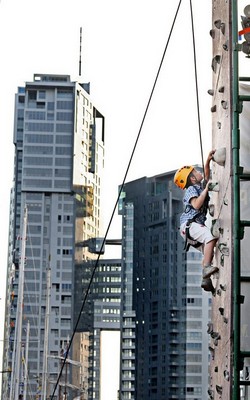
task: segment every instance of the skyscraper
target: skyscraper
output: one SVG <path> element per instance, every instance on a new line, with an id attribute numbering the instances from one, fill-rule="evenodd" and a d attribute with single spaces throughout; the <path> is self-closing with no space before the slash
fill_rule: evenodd
<path id="1" fill-rule="evenodd" d="M 87 299 L 84 305 L 80 321 L 78 327 L 78 333 L 79 341 L 81 344 L 81 337 L 89 338 L 86 342 L 86 346 L 78 346 L 83 350 L 85 357 L 82 357 L 82 365 L 80 371 L 82 371 L 82 375 L 80 379 L 82 387 L 87 386 L 85 393 L 82 397 L 83 400 L 91 400 L 104 398 L 102 393 L 106 390 L 107 385 L 113 388 L 112 392 L 116 399 L 119 386 L 119 343 L 117 345 L 113 340 L 114 338 L 119 342 L 120 333 L 121 277 L 121 260 L 111 259 L 100 259 L 96 265 L 96 261 L 91 261 L 79 264 L 76 270 L 76 289 L 75 297 L 77 297 L 75 304 L 75 318 L 78 318 L 90 281 L 90 276 L 95 268 L 93 280 Z M 104 352 L 108 352 L 108 362 L 105 362 Z M 106 378 L 104 380 L 104 373 L 108 370 Z"/>
<path id="2" fill-rule="evenodd" d="M 3 375 L 2 397 L 17 399 L 19 395 L 29 391 L 33 397 L 39 399 L 40 392 L 50 395 L 60 370 L 61 358 L 67 349 L 73 328 L 72 318 L 75 264 L 97 257 L 88 252 L 88 247 L 74 246 L 79 242 L 100 236 L 100 199 L 104 158 L 104 117 L 92 103 L 89 93 L 89 84 L 71 81 L 69 75 L 56 75 L 36 74 L 33 81 L 18 89 L 15 99 L 15 115 L 14 134 L 15 156 L 14 179 L 11 202 L 8 265 L 7 282 L 3 369 L 12 371 Z M 57 398 L 73 390 L 66 385 L 71 373 L 69 366 L 66 377 L 64 371 L 64 388 L 59 384 L 56 392 Z"/>
<path id="3" fill-rule="evenodd" d="M 119 206 L 119 212 L 122 216 L 122 289 L 121 312 L 121 355 L 120 378 L 120 400 L 131 399 L 157 400 L 176 399 L 180 400 L 189 399 L 203 400 L 207 394 L 208 356 L 208 339 L 206 331 L 209 318 L 209 303 L 211 295 L 201 290 L 201 254 L 193 249 L 188 254 L 183 251 L 183 241 L 178 230 L 180 213 L 182 212 L 182 192 L 172 185 L 174 171 L 149 178 L 144 177 L 125 184 L 122 191 Z"/>

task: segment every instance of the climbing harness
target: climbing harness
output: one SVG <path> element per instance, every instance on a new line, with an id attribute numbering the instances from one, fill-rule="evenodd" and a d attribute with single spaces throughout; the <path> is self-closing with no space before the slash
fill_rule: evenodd
<path id="1" fill-rule="evenodd" d="M 207 195 L 205 200 L 199 212 L 192 218 L 187 221 L 185 229 L 185 237 L 184 250 L 187 252 L 191 246 L 195 248 L 198 248 L 203 244 L 197 240 L 193 239 L 191 235 L 190 234 L 190 228 L 192 223 L 194 222 L 198 222 L 198 218 L 203 214 L 207 215 L 206 214 L 208 209 L 209 197 L 209 195 Z M 190 204 L 185 206 L 185 213 L 189 212 L 189 210 L 193 208 Z M 200 195 L 198 189 L 194 186 L 198 196 Z"/>
<path id="2" fill-rule="evenodd" d="M 195 222 L 196 218 L 196 217 L 193 218 L 188 220 L 185 229 L 185 241 L 183 251 L 184 249 L 187 253 L 190 247 L 191 246 L 195 248 L 201 247 L 202 243 L 192 238 L 190 234 L 190 228 L 192 223 Z"/>

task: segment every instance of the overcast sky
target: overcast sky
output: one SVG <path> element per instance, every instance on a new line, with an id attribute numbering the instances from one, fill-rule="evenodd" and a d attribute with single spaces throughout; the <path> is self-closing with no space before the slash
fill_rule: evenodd
<path id="1" fill-rule="evenodd" d="M 28 81 L 32 81 L 34 73 L 68 74 L 72 79 L 78 79 L 79 57 L 79 33 L 82 26 L 82 81 L 90 83 L 92 101 L 106 118 L 106 148 L 104 206 L 104 227 L 106 227 L 116 200 L 118 186 L 122 181 L 133 146 L 139 129 L 179 2 L 179 0 L 88 0 L 0 0 L 0 48 L 1 64 L 0 87 L 0 129 L 2 140 L 0 160 L 2 181 L 0 186 L 1 209 L 0 256 L 3 281 L 0 290 L 0 305 L 3 311 L 7 252 L 9 196 L 13 175 L 13 161 L 14 147 L 12 142 L 13 134 L 14 98 L 18 86 L 22 86 Z M 201 163 L 201 155 L 197 111 L 190 9 L 190 1 L 183 0 L 177 18 L 159 78 L 143 128 L 127 181 L 146 176 L 151 176 L 176 169 L 184 164 Z M 206 91 L 211 88 L 212 76 L 211 64 L 212 56 L 212 40 L 209 34 L 212 25 L 211 12 L 212 0 L 192 0 L 193 9 L 198 77 L 202 142 L 205 158 L 211 147 L 211 98 Z M 110 231 L 110 237 L 121 237 L 115 222 Z"/>

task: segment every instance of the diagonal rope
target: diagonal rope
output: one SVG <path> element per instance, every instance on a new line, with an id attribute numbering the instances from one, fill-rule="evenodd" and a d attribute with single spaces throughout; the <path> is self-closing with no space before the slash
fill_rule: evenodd
<path id="1" fill-rule="evenodd" d="M 172 24 L 166 45 L 165 46 L 163 53 L 154 82 L 147 104 L 142 120 L 135 142 L 124 176 L 111 216 L 100 250 L 98 257 L 96 260 L 89 283 L 85 294 L 79 314 L 74 328 L 72 336 L 70 340 L 57 380 L 50 400 L 53 400 L 55 395 L 56 390 L 59 384 L 60 379 L 62 375 L 63 370 L 75 335 L 82 313 L 88 297 L 91 285 L 93 281 L 95 273 L 99 263 L 100 255 L 103 249 L 110 227 L 118 204 L 122 190 L 123 190 L 133 157 L 139 140 L 144 123 L 154 92 L 158 79 L 163 63 L 176 20 L 180 7 L 182 0 L 180 0 L 178 5 L 176 11 Z"/>
<path id="2" fill-rule="evenodd" d="M 201 130 L 200 113 L 199 100 L 198 81 L 197 67 L 196 54 L 195 38 L 194 25 L 193 15 L 192 4 L 192 0 L 190 0 L 190 7 L 191 21 L 192 29 L 193 49 L 194 64 L 195 74 L 196 94 L 197 111 L 198 125 L 199 131 L 200 147 L 202 164 L 203 172 L 204 174 L 204 161 L 203 150 L 202 139 Z"/>

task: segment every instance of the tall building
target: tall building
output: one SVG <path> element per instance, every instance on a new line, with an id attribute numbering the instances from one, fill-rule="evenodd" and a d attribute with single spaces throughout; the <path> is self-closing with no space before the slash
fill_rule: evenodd
<path id="1" fill-rule="evenodd" d="M 113 259 L 100 259 L 97 264 L 95 261 L 89 261 L 78 265 L 75 276 L 76 285 L 75 298 L 75 319 L 79 318 L 79 312 L 82 308 L 81 318 L 78 327 L 78 337 L 81 344 L 85 338 L 85 345 L 79 346 L 82 350 L 81 359 L 80 376 L 81 387 L 86 389 L 82 395 L 81 400 L 95 400 L 104 398 L 103 392 L 106 386 L 113 387 L 112 392 L 116 399 L 119 386 L 119 367 L 120 317 L 121 295 L 121 260 Z M 94 272 L 93 278 L 89 293 L 85 302 L 87 290 L 93 273 Z M 105 352 L 108 352 L 108 356 L 109 362 L 105 362 Z M 105 371 L 109 374 L 105 377 Z"/>
<path id="2" fill-rule="evenodd" d="M 3 374 L 2 399 L 17 399 L 28 392 L 33 399 L 40 399 L 43 392 L 48 396 L 53 392 L 62 362 L 62 358 L 68 348 L 73 329 L 74 289 L 75 268 L 78 264 L 96 257 L 85 247 L 80 247 L 75 244 L 101 235 L 100 208 L 100 199 L 104 158 L 104 117 L 92 102 L 89 93 L 89 85 L 70 80 L 69 75 L 56 75 L 36 74 L 33 81 L 18 89 L 15 99 L 15 115 L 14 134 L 15 156 L 14 179 L 11 202 L 5 326 L 3 370 L 9 370 L 10 374 Z M 54 399 L 73 398 L 74 388 L 66 383 L 71 381 L 71 365 L 61 375 L 64 382 L 63 389 L 59 380 Z"/>
<path id="3" fill-rule="evenodd" d="M 209 320 L 211 294 L 201 290 L 201 254 L 195 250 L 190 250 L 187 254 L 183 250 L 183 241 L 178 230 L 180 213 L 183 211 L 181 191 L 172 184 L 174 171 L 149 178 L 144 177 L 125 184 L 120 197 L 119 212 L 122 216 L 122 282 L 121 327 L 120 400 L 130 399 L 135 400 L 141 399 L 148 400 L 185 399 L 202 400 L 207 397 L 208 377 L 208 343 L 207 324 Z"/>

